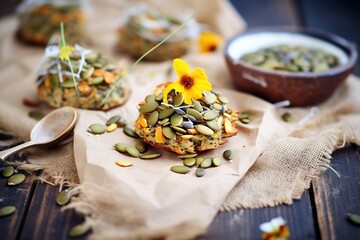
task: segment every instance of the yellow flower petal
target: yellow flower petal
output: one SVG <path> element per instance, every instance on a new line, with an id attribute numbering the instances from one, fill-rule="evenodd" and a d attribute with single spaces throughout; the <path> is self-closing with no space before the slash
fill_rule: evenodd
<path id="1" fill-rule="evenodd" d="M 73 50 L 73 47 L 71 47 L 67 45 L 63 46 L 60 49 L 59 56 L 60 60 L 69 60 L 69 56 Z"/>
<path id="2" fill-rule="evenodd" d="M 211 84 L 208 80 L 206 73 L 203 68 L 194 68 L 192 72 L 191 71 L 191 75 L 195 80 L 196 78 L 195 85 L 195 86 L 203 91 L 209 91 L 212 89 L 212 85 Z"/>
<path id="3" fill-rule="evenodd" d="M 190 68 L 188 64 L 184 61 L 182 59 L 176 58 L 178 59 L 174 59 L 173 64 L 174 69 L 178 77 L 181 78 L 181 76 L 185 75 L 190 73 Z"/>
<path id="4" fill-rule="evenodd" d="M 179 82 L 180 81 L 175 81 L 177 82 L 174 82 L 168 85 L 167 86 L 164 90 L 163 95 L 163 102 L 168 103 L 168 101 L 167 97 L 169 92 L 174 89 L 175 90 L 179 92 L 183 92 L 184 90 L 182 86 Z"/>

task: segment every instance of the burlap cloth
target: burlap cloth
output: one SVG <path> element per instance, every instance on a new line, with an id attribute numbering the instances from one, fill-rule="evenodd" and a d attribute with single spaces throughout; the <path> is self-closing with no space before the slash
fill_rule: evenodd
<path id="1" fill-rule="evenodd" d="M 27 151 L 29 163 L 23 164 L 19 168 L 31 170 L 43 169 L 42 180 L 55 184 L 67 184 L 75 187 L 71 191 L 76 197 L 68 207 L 85 214 L 87 223 L 94 229 L 90 238 L 99 239 L 163 238 L 172 239 L 190 238 L 204 233 L 219 209 L 228 210 L 239 207 L 254 208 L 292 203 L 293 199 L 298 199 L 313 179 L 329 167 L 332 152 L 346 143 L 360 143 L 359 127 L 360 119 L 360 83 L 353 75 L 340 87 L 328 101 L 317 106 L 319 111 L 312 115 L 309 108 L 279 108 L 258 98 L 233 90 L 221 50 L 214 54 L 200 55 L 195 49 L 183 58 L 192 66 L 204 68 L 216 91 L 221 92 L 231 100 L 230 107 L 251 113 L 252 121 L 247 126 L 238 122 L 239 133 L 220 149 L 206 152 L 201 156 L 220 156 L 225 149 L 233 149 L 234 155 L 232 162 L 224 162 L 221 167 L 209 169 L 205 177 L 197 179 L 194 174 L 180 175 L 170 172 L 169 167 L 179 163 L 174 153 L 163 152 L 160 159 L 146 161 L 122 155 L 111 148 L 117 142 L 135 143 L 134 139 L 125 136 L 120 129 L 97 137 L 87 134 L 86 130 L 89 125 L 96 122 L 103 123 L 113 114 L 121 114 L 131 126 L 137 116 L 137 103 L 153 90 L 156 85 L 175 78 L 174 74 L 167 74 L 172 62 L 156 63 L 144 63 L 138 66 L 128 79 L 132 86 L 133 94 L 125 105 L 107 112 L 79 110 L 79 118 L 74 133 L 74 142 L 48 149 L 36 148 Z M 36 96 L 35 76 L 30 74 L 43 55 L 43 49 L 24 46 L 13 38 L 17 23 L 16 18 L 12 16 L 1 20 L 0 35 L 0 127 L 26 141 L 35 121 L 28 117 L 29 107 L 22 105 L 22 98 Z M 197 12 L 196 18 L 226 38 L 244 29 L 246 25 L 226 1 L 199 1 L 149 1 L 167 12 Z M 117 20 L 130 4 L 128 1 L 101 1 L 92 3 L 93 9 L 89 27 L 93 43 L 92 47 L 115 59 L 124 60 L 114 50 L 116 35 Z M 115 160 L 126 159 L 134 161 L 135 167 L 121 168 L 115 165 Z M 293 115 L 292 123 L 281 121 L 281 115 L 285 110 Z"/>

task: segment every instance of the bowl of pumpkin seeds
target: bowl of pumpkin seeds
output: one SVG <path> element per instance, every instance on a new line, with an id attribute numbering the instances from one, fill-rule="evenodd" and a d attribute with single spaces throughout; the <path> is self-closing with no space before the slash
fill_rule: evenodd
<path id="1" fill-rule="evenodd" d="M 252 30 L 236 35 L 228 40 L 225 47 L 225 57 L 228 68 L 231 74 L 234 85 L 238 90 L 253 94 L 271 102 L 276 102 L 288 100 L 292 106 L 308 106 L 323 102 L 331 96 L 338 86 L 344 82 L 353 69 L 357 59 L 357 54 L 355 46 L 345 39 L 330 33 L 318 30 L 308 29 L 272 29 Z"/>

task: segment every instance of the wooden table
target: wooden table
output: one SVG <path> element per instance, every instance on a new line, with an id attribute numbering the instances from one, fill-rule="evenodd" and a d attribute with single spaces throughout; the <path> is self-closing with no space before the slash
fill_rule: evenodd
<path id="1" fill-rule="evenodd" d="M 332 165 L 341 175 L 340 179 L 331 169 L 326 172 L 317 180 L 313 182 L 311 188 L 303 194 L 302 198 L 290 206 L 284 205 L 271 208 L 253 209 L 240 209 L 235 211 L 218 213 L 210 227 L 207 234 L 199 239 L 260 239 L 261 235 L 259 228 L 260 224 L 281 215 L 287 222 L 291 232 L 291 239 L 360 239 L 360 227 L 349 222 L 346 217 L 347 212 L 360 214 L 360 148 L 354 144 L 333 153 Z M 314 27 L 335 33 L 357 43 L 360 47 L 360 1 L 351 1 L 319 0 L 315 1 L 307 0 L 298 1 L 286 0 L 255 0 L 251 1 L 243 0 L 233 0 L 234 5 L 248 23 L 248 28 L 267 26 L 282 26 L 286 25 Z M 69 230 L 75 225 L 82 222 L 83 218 L 72 211 L 61 212 L 59 207 L 54 203 L 58 188 L 45 184 L 33 182 L 29 176 L 24 184 L 14 187 L 7 186 L 5 178 L 0 178 L 0 206 L 9 205 L 16 205 L 17 209 L 16 215 L 0 218 L 0 239 L 68 239 Z M 2 8 L 0 14 L 7 13 L 13 9 L 14 1 L 7 0 L 1 3 L 10 10 L 6 12 Z M 2 143 L 13 137 L 5 133 L 0 133 L 0 139 Z M 359 61 L 354 72 L 360 74 Z M 16 154 L 13 160 L 25 160 Z M 4 163 L 0 163 L 1 168 Z"/>

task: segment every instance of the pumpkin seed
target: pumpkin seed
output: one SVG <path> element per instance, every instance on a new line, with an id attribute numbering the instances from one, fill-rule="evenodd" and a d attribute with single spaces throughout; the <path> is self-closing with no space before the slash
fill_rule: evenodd
<path id="1" fill-rule="evenodd" d="M 66 190 L 59 192 L 56 197 L 56 203 L 60 206 L 67 205 L 65 204 L 69 203 L 71 197 L 68 191 Z"/>
<path id="2" fill-rule="evenodd" d="M 162 101 L 163 99 L 163 92 L 162 92 L 158 94 L 155 98 L 156 101 Z"/>
<path id="3" fill-rule="evenodd" d="M 203 121 L 203 115 L 202 117 L 201 113 L 194 109 L 190 108 L 187 110 L 187 114 L 193 116 L 196 120 L 197 121 L 201 121 L 199 122 Z"/>
<path id="4" fill-rule="evenodd" d="M 201 112 L 203 112 L 203 108 L 200 102 L 196 100 L 192 100 L 192 104 L 195 105 L 193 107 L 196 111 Z"/>
<path id="5" fill-rule="evenodd" d="M 45 114 L 39 111 L 33 110 L 29 112 L 28 115 L 30 117 L 36 120 L 41 120 L 45 115 Z"/>
<path id="6" fill-rule="evenodd" d="M 170 117 L 174 112 L 174 109 L 172 108 L 169 108 L 165 109 L 161 111 L 160 110 L 159 117 L 157 118 L 162 119 Z"/>
<path id="7" fill-rule="evenodd" d="M 249 118 L 243 118 L 239 119 L 240 121 L 241 122 L 244 124 L 249 124 L 251 122 Z"/>
<path id="8" fill-rule="evenodd" d="M 81 76 L 82 79 L 86 79 L 92 76 L 93 73 L 95 69 L 93 68 L 95 67 L 91 67 L 85 71 L 81 72 L 80 76 Z"/>
<path id="9" fill-rule="evenodd" d="M 201 157 L 196 157 L 195 160 L 195 164 L 196 166 L 200 166 L 201 162 L 205 159 Z"/>
<path id="10" fill-rule="evenodd" d="M 101 134 L 106 133 L 104 132 L 108 129 L 102 124 L 96 123 L 92 124 L 91 124 L 88 129 L 88 133 L 89 132 L 93 134 Z"/>
<path id="11" fill-rule="evenodd" d="M 282 120 L 286 122 L 291 122 L 292 118 L 291 114 L 287 112 L 285 112 L 282 116 Z"/>
<path id="12" fill-rule="evenodd" d="M 114 116 L 113 116 L 107 120 L 106 125 L 107 126 L 108 126 L 114 123 L 118 123 L 120 121 L 121 117 L 120 115 L 116 115 Z"/>
<path id="13" fill-rule="evenodd" d="M 212 159 L 212 164 L 216 167 L 220 166 L 222 163 L 222 162 L 221 158 L 215 157 L 213 158 Z"/>
<path id="14" fill-rule="evenodd" d="M 169 122 L 169 118 L 164 118 L 166 119 L 159 120 L 158 123 L 159 125 L 163 125 L 168 122 Z"/>
<path id="15" fill-rule="evenodd" d="M 195 158 L 186 158 L 183 160 L 183 164 L 188 167 L 190 167 L 194 166 L 196 161 Z"/>
<path id="16" fill-rule="evenodd" d="M 211 167 L 212 163 L 212 158 L 206 158 L 200 163 L 200 167 L 203 168 L 207 168 Z"/>
<path id="17" fill-rule="evenodd" d="M 228 149 L 229 150 L 225 150 L 223 153 L 223 157 L 227 160 L 231 160 L 233 156 L 233 155 L 232 151 Z"/>
<path id="18" fill-rule="evenodd" d="M 132 129 L 126 126 L 123 128 L 123 131 L 126 135 L 130 137 L 137 138 L 139 137 L 137 133 Z"/>
<path id="19" fill-rule="evenodd" d="M 195 129 L 200 133 L 204 135 L 209 136 L 214 134 L 214 131 L 210 128 L 206 126 L 202 125 L 195 125 Z"/>
<path id="20" fill-rule="evenodd" d="M 61 83 L 61 87 L 64 88 L 75 88 L 76 83 L 72 80 L 66 80 L 68 81 L 63 81 L 65 82 Z"/>
<path id="21" fill-rule="evenodd" d="M 179 155 L 178 158 L 182 159 L 189 158 L 193 158 L 197 156 L 199 154 L 195 153 L 193 153 L 189 154 Z"/>
<path id="22" fill-rule="evenodd" d="M 129 144 L 121 143 L 116 143 L 114 146 L 114 148 L 118 151 L 122 153 L 125 153 L 126 151 L 126 147 L 130 146 Z"/>
<path id="23" fill-rule="evenodd" d="M 0 208 L 0 217 L 4 217 L 12 214 L 16 211 L 16 207 L 14 206 L 7 206 Z"/>
<path id="24" fill-rule="evenodd" d="M 218 115 L 218 112 L 217 112 L 213 110 L 208 110 L 204 112 L 203 117 L 205 120 L 211 120 L 215 119 Z"/>
<path id="25" fill-rule="evenodd" d="M 212 130 L 216 131 L 220 131 L 221 130 L 218 124 L 216 119 L 210 121 L 206 121 L 207 126 L 209 126 Z"/>
<path id="26" fill-rule="evenodd" d="M 218 98 L 219 101 L 224 104 L 227 104 L 229 101 L 225 96 L 221 95 L 219 95 Z"/>
<path id="27" fill-rule="evenodd" d="M 155 102 L 156 100 L 155 95 L 151 94 L 150 94 L 145 97 L 145 102 Z"/>
<path id="28" fill-rule="evenodd" d="M 184 115 L 184 117 L 185 117 L 192 122 L 197 122 L 196 118 L 190 115 Z"/>
<path id="29" fill-rule="evenodd" d="M 220 111 L 222 110 L 223 106 L 223 105 L 216 103 L 215 102 L 212 106 L 215 110 Z"/>
<path id="30" fill-rule="evenodd" d="M 98 57 L 98 53 L 92 52 L 91 52 L 87 54 L 86 53 L 85 58 L 86 62 L 90 63 L 95 62 Z"/>
<path id="31" fill-rule="evenodd" d="M 347 217 L 351 222 L 355 224 L 360 225 L 360 215 L 349 213 L 348 212 Z"/>
<path id="32" fill-rule="evenodd" d="M 10 166 L 8 166 L 4 168 L 2 172 L 2 176 L 5 177 L 9 177 L 13 175 L 14 173 L 14 169 L 15 171 L 14 167 Z"/>
<path id="33" fill-rule="evenodd" d="M 238 119 L 249 118 L 250 118 L 250 117 L 249 113 L 245 112 L 242 112 L 244 113 L 240 113 L 238 116 Z"/>
<path id="34" fill-rule="evenodd" d="M 205 169 L 204 169 L 200 167 L 196 169 L 195 175 L 198 177 L 203 177 L 205 174 Z"/>
<path id="35" fill-rule="evenodd" d="M 224 128 L 226 133 L 232 133 L 233 131 L 233 129 L 231 121 L 229 119 L 225 119 L 224 122 Z"/>
<path id="36" fill-rule="evenodd" d="M 179 127 L 173 126 L 169 126 L 172 128 L 177 132 L 183 133 L 184 134 L 188 132 L 184 129 Z"/>
<path id="37" fill-rule="evenodd" d="M 91 64 L 93 65 L 93 66 L 97 68 L 101 68 L 104 67 L 105 63 L 106 62 L 99 61 Z"/>
<path id="38" fill-rule="evenodd" d="M 183 121 L 183 117 L 176 113 L 172 115 L 170 119 L 170 121 L 171 125 L 175 126 L 179 126 L 182 125 Z"/>
<path id="39" fill-rule="evenodd" d="M 145 154 L 140 154 L 139 158 L 140 157 L 142 159 L 153 159 L 158 157 L 162 155 L 159 153 L 147 153 Z"/>
<path id="40" fill-rule="evenodd" d="M 131 161 L 125 160 L 119 160 L 115 162 L 115 164 L 122 167 L 126 167 L 133 166 L 133 163 Z"/>
<path id="41" fill-rule="evenodd" d="M 172 105 L 176 107 L 181 105 L 184 101 L 184 96 L 180 93 L 179 93 L 174 97 L 173 102 L 172 104 L 174 104 Z"/>
<path id="42" fill-rule="evenodd" d="M 191 129 L 195 127 L 194 126 L 192 122 L 187 122 L 183 123 L 183 126 L 181 126 L 187 129 Z"/>
<path id="43" fill-rule="evenodd" d="M 181 174 L 185 174 L 191 171 L 189 167 L 185 166 L 184 166 L 176 165 L 178 166 L 173 166 L 169 169 L 173 172 Z"/>
<path id="44" fill-rule="evenodd" d="M 144 104 L 144 105 L 139 108 L 139 112 L 144 113 L 149 113 L 154 111 L 159 105 L 155 100 L 153 101 L 149 101 Z"/>
<path id="45" fill-rule="evenodd" d="M 8 178 L 8 185 L 18 185 L 22 183 L 23 181 L 24 183 L 25 178 L 26 178 L 24 174 L 18 173 L 19 174 L 15 174 Z"/>
<path id="46" fill-rule="evenodd" d="M 158 115 L 159 115 L 158 111 L 153 111 L 148 118 L 148 126 L 151 127 L 155 126 L 158 120 Z"/>
<path id="47" fill-rule="evenodd" d="M 106 131 L 109 132 L 113 132 L 115 129 L 116 131 L 117 125 L 116 123 L 112 123 L 112 124 L 108 126 Z"/>
<path id="48" fill-rule="evenodd" d="M 175 139 L 176 137 L 175 133 L 174 133 L 170 127 L 164 127 L 162 130 L 163 133 L 166 138 L 171 139 Z"/>
<path id="49" fill-rule="evenodd" d="M 139 157 L 140 155 L 140 153 L 138 149 L 134 147 L 129 145 L 129 146 L 126 147 L 126 152 L 133 157 Z"/>
<path id="50" fill-rule="evenodd" d="M 69 235 L 71 237 L 79 237 L 84 235 L 90 230 L 90 226 L 85 224 L 80 224 L 75 226 L 70 230 Z"/>
<path id="51" fill-rule="evenodd" d="M 217 99 L 216 95 L 214 93 L 210 92 L 206 92 L 204 99 L 205 103 L 210 104 L 208 105 L 215 103 L 215 102 Z"/>
<path id="52" fill-rule="evenodd" d="M 91 86 L 93 85 L 97 85 L 102 83 L 104 79 L 102 76 L 98 76 L 100 77 L 95 77 L 89 80 L 88 84 Z"/>
<path id="53" fill-rule="evenodd" d="M 140 153 L 143 153 L 147 151 L 148 150 L 148 146 L 145 142 L 141 141 L 137 141 L 139 142 L 136 142 L 135 147 Z"/>

